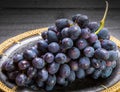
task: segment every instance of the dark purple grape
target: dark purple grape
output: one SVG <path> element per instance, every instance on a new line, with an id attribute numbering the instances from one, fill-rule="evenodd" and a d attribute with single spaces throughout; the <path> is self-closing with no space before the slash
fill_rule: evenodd
<path id="1" fill-rule="evenodd" d="M 95 68 L 93 67 L 88 67 L 90 68 L 86 69 L 85 73 L 88 75 L 92 74 L 95 70 Z"/>
<path id="2" fill-rule="evenodd" d="M 44 53 L 47 52 L 48 44 L 45 40 L 39 40 L 37 43 L 37 47 L 39 51 Z"/>
<path id="3" fill-rule="evenodd" d="M 104 39 L 102 40 L 107 39 L 109 40 L 110 35 L 108 29 L 107 28 L 103 28 L 98 34 L 98 39 Z"/>
<path id="4" fill-rule="evenodd" d="M 33 51 L 38 55 L 40 54 L 38 50 L 37 51 L 37 46 L 33 46 L 29 49 Z"/>
<path id="5" fill-rule="evenodd" d="M 47 38 L 49 43 L 54 42 L 58 42 L 57 34 L 54 32 L 50 30 L 47 32 Z"/>
<path id="6" fill-rule="evenodd" d="M 104 70 L 106 67 L 106 63 L 103 59 L 100 64 L 100 68 L 98 69 Z"/>
<path id="7" fill-rule="evenodd" d="M 96 22 L 89 22 L 88 27 L 92 33 L 96 32 L 99 27 L 99 24 Z"/>
<path id="8" fill-rule="evenodd" d="M 91 44 L 95 43 L 98 39 L 98 36 L 96 34 L 92 33 L 91 33 L 89 38 L 88 39 L 89 43 Z"/>
<path id="9" fill-rule="evenodd" d="M 56 76 L 54 75 L 49 75 L 47 80 L 46 83 L 47 85 L 51 86 L 55 86 L 56 82 Z"/>
<path id="10" fill-rule="evenodd" d="M 49 64 L 47 68 L 48 73 L 50 74 L 54 74 L 59 70 L 60 64 L 59 64 L 55 62 L 54 62 L 50 64 Z"/>
<path id="11" fill-rule="evenodd" d="M 54 55 L 51 53 L 47 52 L 44 56 L 44 60 L 48 63 L 52 63 L 54 60 Z"/>
<path id="12" fill-rule="evenodd" d="M 10 72 L 14 70 L 15 70 L 15 66 L 13 65 L 13 61 L 6 61 L 5 67 L 4 67 L 6 71 Z"/>
<path id="13" fill-rule="evenodd" d="M 85 56 L 88 57 L 93 57 L 94 53 L 94 48 L 90 46 L 87 47 L 83 50 L 85 51 L 83 51 Z"/>
<path id="14" fill-rule="evenodd" d="M 41 35 L 44 40 L 47 39 L 47 32 L 49 31 L 45 31 L 41 33 Z"/>
<path id="15" fill-rule="evenodd" d="M 34 67 L 38 69 L 42 69 L 45 65 L 45 61 L 41 58 L 36 57 L 36 58 L 33 59 L 32 63 Z"/>
<path id="16" fill-rule="evenodd" d="M 112 61 L 117 60 L 118 60 L 118 52 L 114 51 L 109 51 L 109 56 L 108 60 Z"/>
<path id="17" fill-rule="evenodd" d="M 50 30 L 56 33 L 58 32 L 56 26 L 49 26 L 48 28 L 48 32 Z"/>
<path id="18" fill-rule="evenodd" d="M 40 70 L 38 72 L 38 76 L 37 74 L 38 79 L 42 81 L 46 81 L 48 78 L 48 71 L 45 69 Z"/>
<path id="19" fill-rule="evenodd" d="M 97 40 L 94 44 L 93 46 L 95 50 L 96 49 L 101 48 L 101 44 L 99 40 Z"/>
<path id="20" fill-rule="evenodd" d="M 80 36 L 81 32 L 81 30 L 79 26 L 75 25 L 73 26 L 72 26 L 68 29 L 69 33 L 69 37 L 73 40 L 79 39 L 77 38 Z"/>
<path id="21" fill-rule="evenodd" d="M 101 76 L 102 70 L 98 69 L 96 70 L 95 70 L 92 76 L 93 79 L 97 79 Z"/>
<path id="22" fill-rule="evenodd" d="M 73 46 L 73 42 L 71 38 L 64 38 L 62 41 L 62 49 L 66 50 L 71 48 Z"/>
<path id="23" fill-rule="evenodd" d="M 91 61 L 91 65 L 95 68 L 99 68 L 101 64 L 99 59 L 97 59 L 93 58 Z"/>
<path id="24" fill-rule="evenodd" d="M 67 27 L 65 28 L 63 28 L 61 32 L 62 38 L 69 37 L 69 33 L 68 29 L 70 28 Z"/>
<path id="25" fill-rule="evenodd" d="M 30 79 L 31 78 L 35 77 L 37 73 L 37 69 L 33 67 L 29 67 L 27 71 L 27 75 Z"/>
<path id="26" fill-rule="evenodd" d="M 88 16 L 84 15 L 79 15 L 81 16 L 77 17 L 76 22 L 81 28 L 83 28 L 87 26 L 89 22 Z"/>
<path id="27" fill-rule="evenodd" d="M 58 53 L 55 57 L 55 61 L 58 63 L 62 64 L 66 62 L 67 60 L 67 58 L 65 54 L 63 53 Z"/>
<path id="28" fill-rule="evenodd" d="M 105 70 L 102 71 L 101 77 L 103 78 L 107 78 L 112 74 L 113 68 L 111 67 L 106 67 Z"/>
<path id="29" fill-rule="evenodd" d="M 65 64 L 62 64 L 59 70 L 60 70 L 59 73 L 59 75 L 63 78 L 67 78 L 70 74 L 70 69 L 69 65 Z"/>
<path id="30" fill-rule="evenodd" d="M 75 81 L 76 76 L 74 71 L 71 71 L 70 74 L 67 79 L 69 79 L 67 80 L 71 82 Z"/>
<path id="31" fill-rule="evenodd" d="M 77 21 L 75 20 L 79 19 L 77 18 L 81 16 L 81 14 L 77 14 L 73 16 L 72 17 L 72 21 L 75 22 Z"/>
<path id="32" fill-rule="evenodd" d="M 64 28 L 66 27 L 70 27 L 73 23 L 71 20 L 64 18 L 62 19 L 60 19 L 56 20 L 55 24 L 58 30 L 60 31 Z"/>
<path id="33" fill-rule="evenodd" d="M 18 76 L 17 74 L 16 80 L 16 84 L 19 86 L 25 86 L 27 78 L 28 77 L 24 74 L 19 74 Z"/>
<path id="34" fill-rule="evenodd" d="M 25 50 L 23 54 L 23 56 L 26 60 L 30 60 L 30 61 L 34 59 L 37 55 L 34 51 L 30 50 Z"/>
<path id="35" fill-rule="evenodd" d="M 23 55 L 21 54 L 16 54 L 13 58 L 13 62 L 16 63 L 20 62 L 19 61 L 23 60 Z"/>
<path id="36" fill-rule="evenodd" d="M 60 49 L 60 47 L 58 43 L 54 42 L 50 43 L 48 46 L 48 50 L 52 53 L 57 53 Z"/>
<path id="37" fill-rule="evenodd" d="M 62 85 L 66 84 L 65 83 L 65 78 L 61 77 L 62 76 L 57 76 L 57 81 L 56 79 L 57 84 Z"/>
<path id="38" fill-rule="evenodd" d="M 109 52 L 107 50 L 100 48 L 94 51 L 96 52 L 94 54 L 96 58 L 106 60 L 109 58 Z"/>
<path id="39" fill-rule="evenodd" d="M 111 67 L 114 68 L 117 66 L 117 61 L 112 61 Z"/>
<path id="40" fill-rule="evenodd" d="M 88 46 L 88 44 L 86 40 L 84 39 L 79 39 L 78 41 L 77 39 L 76 46 L 81 50 Z"/>
<path id="41" fill-rule="evenodd" d="M 89 28 L 83 28 L 81 31 L 81 37 L 84 39 L 88 39 L 90 36 L 90 32 Z"/>
<path id="42" fill-rule="evenodd" d="M 80 50 L 78 48 L 74 47 L 72 47 L 72 48 L 68 50 L 68 56 L 72 59 L 78 59 L 80 55 Z"/>
<path id="43" fill-rule="evenodd" d="M 77 71 L 79 68 L 78 62 L 76 61 L 70 61 L 69 66 L 70 64 L 70 66 L 73 71 Z"/>
<path id="44" fill-rule="evenodd" d="M 28 61 L 24 60 L 23 60 L 19 62 L 18 65 L 18 66 L 20 70 L 24 70 L 28 68 L 30 65 L 30 63 Z"/>
<path id="45" fill-rule="evenodd" d="M 81 68 L 79 68 L 77 72 L 76 70 L 76 76 L 78 79 L 82 79 L 85 78 L 85 70 Z"/>
<path id="46" fill-rule="evenodd" d="M 15 79 L 19 73 L 19 71 L 15 71 L 8 73 L 8 78 L 11 80 L 15 80 Z"/>
<path id="47" fill-rule="evenodd" d="M 104 40 L 101 42 L 102 48 L 103 48 L 107 50 L 116 50 L 117 48 L 116 44 L 112 41 L 110 40 Z"/>
<path id="48" fill-rule="evenodd" d="M 90 66 L 90 61 L 88 57 L 81 57 L 79 60 L 79 64 L 80 68 L 84 69 L 88 69 Z"/>
<path id="49" fill-rule="evenodd" d="M 38 86 L 39 88 L 40 86 L 40 88 L 44 86 L 45 83 L 43 81 L 39 80 L 36 81 L 36 82 Z"/>

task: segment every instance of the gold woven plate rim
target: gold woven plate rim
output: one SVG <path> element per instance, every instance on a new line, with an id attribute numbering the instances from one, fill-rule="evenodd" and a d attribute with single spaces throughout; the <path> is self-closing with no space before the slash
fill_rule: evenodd
<path id="1" fill-rule="evenodd" d="M 33 30 L 28 31 L 13 37 L 8 39 L 8 40 L 5 41 L 0 44 L 0 55 L 4 55 L 4 52 L 10 47 L 15 44 L 19 44 L 21 40 L 26 39 L 24 38 L 28 38 L 35 35 L 41 35 L 41 31 L 42 32 L 48 29 L 47 27 L 43 27 L 45 28 L 41 28 Z M 106 86 L 102 85 L 101 86 L 105 88 L 102 92 L 119 92 L 120 90 L 120 82 L 118 82 L 112 86 L 108 88 Z M 15 92 L 17 88 L 18 87 L 15 87 L 11 89 L 4 84 L 0 81 L 0 89 L 5 92 Z M 110 40 L 111 40 L 116 43 L 119 48 L 120 48 L 120 40 L 119 40 L 113 36 L 110 36 Z"/>

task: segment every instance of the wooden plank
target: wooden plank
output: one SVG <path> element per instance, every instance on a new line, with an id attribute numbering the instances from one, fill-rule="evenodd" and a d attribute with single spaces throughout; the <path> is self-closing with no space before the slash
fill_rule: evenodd
<path id="1" fill-rule="evenodd" d="M 104 8 L 105 4 L 105 0 L 4 0 L 0 2 L 0 7 L 3 8 Z M 110 5 L 110 8 L 120 8 L 120 4 L 119 0 L 108 0 Z"/>

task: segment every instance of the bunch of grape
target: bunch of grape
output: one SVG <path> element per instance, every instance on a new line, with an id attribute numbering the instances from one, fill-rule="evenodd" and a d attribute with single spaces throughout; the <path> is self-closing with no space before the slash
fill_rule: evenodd
<path id="1" fill-rule="evenodd" d="M 65 18 L 56 20 L 55 25 L 56 26 L 50 26 L 47 31 L 44 31 L 41 35 L 43 39 L 39 40 L 35 46 L 25 50 L 23 53 L 17 54 L 14 56 L 12 60 L 7 61 L 3 63 L 2 67 L 2 71 L 8 76 L 8 80 L 16 84 L 21 87 L 29 87 L 35 90 L 38 90 L 42 88 L 48 91 L 52 90 L 56 85 L 65 86 L 66 86 L 70 83 L 74 82 L 77 79 L 82 79 L 86 77 L 87 76 L 91 77 L 94 79 L 98 79 L 99 77 L 103 78 L 107 78 L 112 74 L 113 70 L 116 66 L 116 62 L 118 58 L 117 47 L 115 43 L 110 40 L 110 35 L 107 29 L 103 28 L 98 34 L 95 34 L 95 31 L 99 28 L 99 24 L 96 22 L 89 22 L 88 16 L 80 14 L 76 14 L 78 15 L 73 16 L 71 20 Z"/>

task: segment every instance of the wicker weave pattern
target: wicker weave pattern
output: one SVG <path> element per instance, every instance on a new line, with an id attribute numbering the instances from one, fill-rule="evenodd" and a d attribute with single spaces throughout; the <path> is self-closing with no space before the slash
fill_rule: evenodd
<path id="1" fill-rule="evenodd" d="M 11 38 L 5 41 L 1 44 L 0 45 L 0 55 L 4 55 L 4 51 L 6 50 L 14 44 L 19 43 L 20 43 L 20 41 L 26 38 L 36 35 L 38 35 L 42 32 L 46 30 L 47 30 L 47 26 L 46 28 L 42 28 L 34 30 L 29 31 L 19 35 Z M 120 92 L 120 82 L 117 83 L 111 87 L 107 88 L 104 88 L 106 89 L 101 92 L 105 92 L 118 92 L 116 91 Z M 5 92 L 15 92 L 15 91 L 17 87 L 15 87 L 11 89 L 6 86 L 6 85 L 1 82 L 0 83 L 0 89 L 4 91 Z M 120 48 L 120 41 L 114 37 L 112 36 L 110 36 L 110 40 L 111 40 L 116 43 L 119 48 Z"/>

